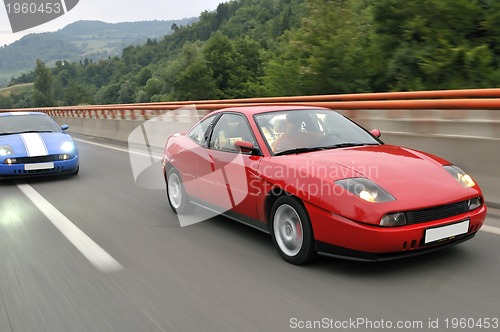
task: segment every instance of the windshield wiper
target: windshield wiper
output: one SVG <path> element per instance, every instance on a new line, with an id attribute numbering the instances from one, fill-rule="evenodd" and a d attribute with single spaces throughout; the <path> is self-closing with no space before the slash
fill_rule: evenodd
<path id="1" fill-rule="evenodd" d="M 338 143 L 340 144 L 336 144 L 328 146 L 323 147 L 323 149 L 332 149 L 348 147 L 353 147 L 371 145 L 380 145 L 377 143 Z"/>
<path id="2" fill-rule="evenodd" d="M 303 147 L 301 148 L 297 148 L 281 151 L 277 153 L 273 154 L 276 156 L 282 155 L 295 154 L 304 153 L 322 150 L 325 148 L 323 147 L 311 147 L 305 148 L 307 147 Z"/>

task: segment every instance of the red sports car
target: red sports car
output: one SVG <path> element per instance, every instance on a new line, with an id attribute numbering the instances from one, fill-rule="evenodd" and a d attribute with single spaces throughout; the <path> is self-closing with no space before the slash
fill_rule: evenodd
<path id="1" fill-rule="evenodd" d="M 483 224 L 487 210 L 481 190 L 471 177 L 460 168 L 440 158 L 421 151 L 385 144 L 379 138 L 379 130 L 367 131 L 343 115 L 330 109 L 304 106 L 260 106 L 222 109 L 208 114 L 186 133 L 174 134 L 168 138 L 164 152 L 163 170 L 167 186 L 167 195 L 170 206 L 180 216 L 189 214 L 194 206 L 200 206 L 271 234 L 272 239 L 280 255 L 287 261 L 294 264 L 303 264 L 314 258 L 317 254 L 361 260 L 375 261 L 399 258 L 433 251 L 471 239 Z"/>

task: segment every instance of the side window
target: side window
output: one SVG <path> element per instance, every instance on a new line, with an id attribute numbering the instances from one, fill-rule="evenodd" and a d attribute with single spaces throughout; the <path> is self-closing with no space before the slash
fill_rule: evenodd
<path id="1" fill-rule="evenodd" d="M 222 115 L 215 125 L 211 138 L 209 146 L 213 149 L 231 152 L 240 152 L 233 144 L 237 141 L 246 141 L 255 144 L 255 140 L 247 121 L 244 116 L 235 114 L 228 113 Z"/>
<path id="2" fill-rule="evenodd" d="M 211 116 L 203 120 L 194 127 L 189 131 L 188 136 L 190 138 L 195 142 L 200 145 L 205 145 L 205 134 L 208 128 L 216 116 L 214 115 Z"/>

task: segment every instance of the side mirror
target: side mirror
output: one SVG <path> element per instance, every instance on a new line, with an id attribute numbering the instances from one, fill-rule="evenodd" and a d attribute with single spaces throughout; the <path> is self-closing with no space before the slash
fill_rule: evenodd
<path id="1" fill-rule="evenodd" d="M 66 130 L 70 127 L 66 124 L 62 125 L 61 126 L 61 130 L 65 131 Z"/>
<path id="2" fill-rule="evenodd" d="M 252 153 L 252 155 L 256 155 L 260 154 L 260 150 L 259 148 L 254 146 L 252 143 L 245 141 L 236 141 L 234 144 L 235 147 L 243 153 Z"/>
<path id="3" fill-rule="evenodd" d="M 376 129 L 374 129 L 370 131 L 372 135 L 378 138 L 382 135 L 381 134 L 380 130 Z"/>

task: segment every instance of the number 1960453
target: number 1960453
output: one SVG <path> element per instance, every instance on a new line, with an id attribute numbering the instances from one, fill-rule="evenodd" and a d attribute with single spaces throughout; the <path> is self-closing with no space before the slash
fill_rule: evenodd
<path id="1" fill-rule="evenodd" d="M 43 13 L 48 14 L 54 14 L 52 13 L 58 14 L 63 12 L 63 8 L 61 2 L 55 2 L 53 3 L 49 2 L 45 2 L 40 4 L 36 3 L 25 2 L 23 3 L 6 3 L 6 7 L 8 14 L 14 13 L 15 14 L 34 14 L 38 13 L 43 14 Z"/>

